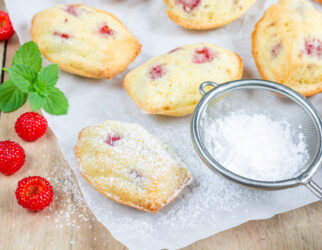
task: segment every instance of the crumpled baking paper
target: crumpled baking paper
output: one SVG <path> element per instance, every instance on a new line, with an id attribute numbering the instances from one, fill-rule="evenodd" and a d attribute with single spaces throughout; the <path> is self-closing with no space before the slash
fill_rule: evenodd
<path id="1" fill-rule="evenodd" d="M 210 42 L 239 53 L 244 61 L 244 78 L 259 78 L 251 53 L 250 38 L 254 25 L 260 18 L 267 7 L 276 1 L 269 0 L 265 1 L 259 0 L 242 18 L 220 29 L 207 31 L 187 31 L 170 21 L 165 12 L 166 7 L 162 0 L 86 0 L 78 0 L 78 2 L 114 13 L 139 40 L 143 47 L 140 55 L 127 71 L 110 80 L 92 80 L 61 72 L 58 86 L 64 91 L 71 105 L 67 116 L 54 116 L 46 115 L 50 126 L 56 135 L 64 156 L 74 171 L 88 205 L 98 219 L 112 234 L 118 240 L 131 249 L 158 249 L 165 248 L 172 249 L 186 246 L 196 241 L 250 220 L 263 219 L 313 202 L 317 200 L 304 186 L 286 190 L 265 192 L 244 188 L 223 179 L 212 172 L 202 163 L 194 149 L 190 137 L 190 117 L 176 118 L 147 115 L 141 112 L 122 87 L 122 80 L 126 73 L 153 56 L 165 53 L 180 45 L 202 42 Z M 108 199 L 94 190 L 80 175 L 73 150 L 79 131 L 84 127 L 104 121 L 110 119 L 138 123 L 154 134 L 160 137 L 173 148 L 190 169 L 194 177 L 194 181 L 176 200 L 156 214 L 152 214 L 121 205 Z M 56 0 L 31 0 L 27 1 L 7 0 L 6 3 L 15 29 L 22 43 L 31 40 L 29 31 L 33 15 L 40 10 L 51 7 L 57 4 L 72 3 L 72 1 Z M 322 113 L 322 98 L 321 94 L 310 99 Z M 316 175 L 315 180 L 322 180 L 322 170 Z"/>

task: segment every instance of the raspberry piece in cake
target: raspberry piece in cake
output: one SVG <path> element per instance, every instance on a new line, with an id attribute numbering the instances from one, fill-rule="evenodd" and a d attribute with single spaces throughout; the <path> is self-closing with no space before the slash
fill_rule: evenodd
<path id="1" fill-rule="evenodd" d="M 149 72 L 150 77 L 153 81 L 154 80 L 161 78 L 164 75 L 166 74 L 166 70 L 164 66 L 161 64 L 155 66 L 154 67 L 153 65 Z"/>
<path id="2" fill-rule="evenodd" d="M 103 25 L 99 30 L 101 34 L 112 35 L 114 34 L 114 31 L 107 25 Z"/>
<path id="3" fill-rule="evenodd" d="M 71 37 L 66 33 L 62 33 L 54 31 L 56 32 L 52 33 L 55 35 L 53 36 L 58 36 L 64 39 L 68 39 Z"/>
<path id="4" fill-rule="evenodd" d="M 182 6 L 185 11 L 190 11 L 194 9 L 194 8 L 198 6 L 201 0 L 178 0 L 178 2 L 177 0 L 178 4 Z"/>
<path id="5" fill-rule="evenodd" d="M 182 47 L 178 47 L 176 48 L 175 48 L 168 52 L 168 54 L 174 53 L 175 52 L 182 49 L 180 48 Z"/>
<path id="6" fill-rule="evenodd" d="M 321 59 L 322 57 L 322 41 L 316 38 L 309 38 L 305 40 L 305 42 L 304 53 L 309 56 L 316 57 L 319 59 Z"/>
<path id="7" fill-rule="evenodd" d="M 274 45 L 271 51 L 272 57 L 274 58 L 278 57 L 279 53 L 280 54 L 282 47 L 281 43 L 277 43 L 279 44 Z"/>
<path id="8" fill-rule="evenodd" d="M 108 135 L 108 136 L 105 142 L 109 145 L 112 146 L 114 146 L 116 141 L 118 141 L 122 138 L 120 136 L 116 135 Z"/>
<path id="9" fill-rule="evenodd" d="M 201 64 L 204 63 L 211 62 L 215 57 L 215 53 L 211 50 L 209 48 L 203 47 L 205 48 L 198 49 L 194 51 L 193 58 L 193 63 Z"/>
<path id="10" fill-rule="evenodd" d="M 130 170 L 130 175 L 135 178 L 140 179 L 138 178 L 142 178 L 142 175 L 137 171 L 133 169 Z"/>
<path id="11" fill-rule="evenodd" d="M 74 16 L 78 16 L 77 8 L 78 9 L 76 6 L 72 5 L 68 5 L 65 11 L 70 14 Z"/>

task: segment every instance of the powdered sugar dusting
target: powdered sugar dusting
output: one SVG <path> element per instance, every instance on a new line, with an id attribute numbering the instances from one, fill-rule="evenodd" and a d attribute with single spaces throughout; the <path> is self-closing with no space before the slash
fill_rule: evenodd
<path id="1" fill-rule="evenodd" d="M 79 232 L 81 223 L 90 220 L 94 220 L 93 216 L 89 211 L 87 205 L 82 196 L 80 192 L 77 184 L 74 180 L 73 174 L 71 169 L 67 168 L 61 164 L 56 163 L 53 168 L 51 172 L 45 178 L 50 182 L 53 187 L 54 191 L 54 195 L 53 204 L 48 208 L 47 215 L 44 217 L 49 220 L 52 220 L 52 216 L 56 228 L 71 227 L 75 228 Z M 56 208 L 53 211 L 53 206 Z"/>
<path id="2" fill-rule="evenodd" d="M 261 114 L 247 115 L 242 112 L 233 113 L 221 119 L 215 119 L 207 117 L 204 122 L 207 133 L 205 137 L 205 145 L 214 158 L 224 167 L 233 172 L 247 178 L 266 181 L 274 181 L 288 179 L 296 176 L 305 165 L 308 158 L 307 146 L 304 141 L 304 137 L 303 133 L 296 134 L 294 130 L 287 121 L 273 121 L 268 116 Z"/>

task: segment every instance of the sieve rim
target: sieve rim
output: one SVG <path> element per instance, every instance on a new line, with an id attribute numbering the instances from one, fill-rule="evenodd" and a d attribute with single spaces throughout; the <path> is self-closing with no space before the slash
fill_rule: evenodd
<path id="1" fill-rule="evenodd" d="M 312 178 L 318 169 L 322 161 L 322 149 L 321 145 L 322 137 L 321 133 L 322 129 L 322 123 L 319 114 L 313 105 L 304 97 L 289 87 L 270 81 L 255 79 L 244 79 L 227 82 L 219 85 L 212 82 L 206 82 L 200 85 L 200 92 L 204 93 L 203 87 L 211 85 L 215 87 L 206 93 L 205 93 L 197 105 L 192 117 L 191 124 L 191 135 L 193 144 L 199 156 L 208 167 L 213 171 L 234 182 L 244 186 L 259 189 L 265 189 L 272 190 L 288 188 L 308 183 Z M 236 90 L 238 89 L 263 89 L 273 91 L 283 95 L 295 102 L 303 108 L 312 119 L 318 133 L 318 149 L 314 159 L 309 167 L 302 173 L 292 178 L 283 180 L 271 181 L 263 181 L 251 179 L 235 174 L 224 167 L 215 160 L 208 151 L 202 142 L 200 131 L 200 123 L 202 114 L 212 100 L 230 91 Z"/>

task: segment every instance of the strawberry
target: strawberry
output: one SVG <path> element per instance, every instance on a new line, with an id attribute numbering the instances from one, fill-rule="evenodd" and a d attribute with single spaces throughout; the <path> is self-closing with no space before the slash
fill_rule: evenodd
<path id="1" fill-rule="evenodd" d="M 6 12 L 2 11 L 0 11 L 0 41 L 7 40 L 14 34 L 14 30 L 10 20 L 9 16 Z"/>
<path id="2" fill-rule="evenodd" d="M 23 114 L 16 120 L 15 127 L 16 132 L 23 140 L 30 141 L 34 141 L 38 139 L 45 134 L 48 127 L 48 124 L 46 119 L 41 115 L 37 113 L 33 112 L 27 112 Z"/>
<path id="3" fill-rule="evenodd" d="M 12 141 L 7 140 L 5 141 L 0 141 L 0 172 L 7 175 L 10 175 L 16 172 L 24 165 L 25 159 L 25 153 L 23 148 L 17 143 Z"/>
<path id="4" fill-rule="evenodd" d="M 33 176 L 31 177 L 27 177 L 23 179 L 18 182 L 18 186 L 15 193 L 19 205 L 30 210 L 35 211 L 43 210 L 44 208 L 49 206 L 53 199 L 53 189 L 50 183 L 45 179 L 39 176 Z"/>

